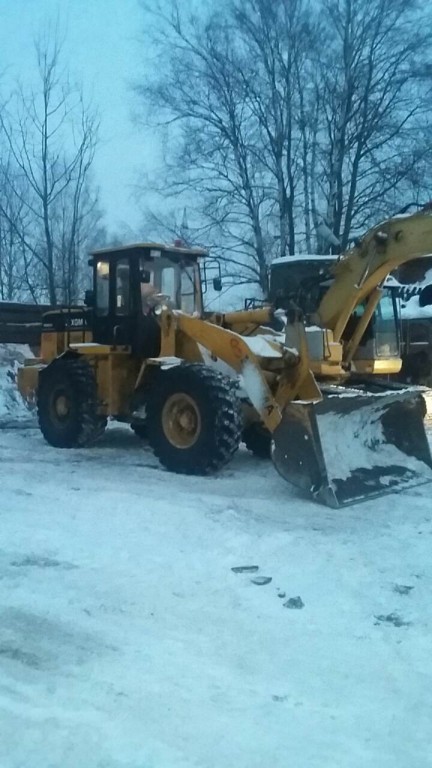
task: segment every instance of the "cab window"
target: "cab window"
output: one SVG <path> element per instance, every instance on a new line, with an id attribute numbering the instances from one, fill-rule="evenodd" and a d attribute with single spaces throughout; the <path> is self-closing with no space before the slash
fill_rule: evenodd
<path id="1" fill-rule="evenodd" d="M 176 294 L 176 272 L 173 266 L 164 267 L 161 272 L 161 293 L 164 295 L 169 297 L 175 307 L 177 305 Z"/>
<path id="2" fill-rule="evenodd" d="M 141 258 L 140 265 L 140 269 L 139 273 L 140 277 L 140 290 L 142 309 L 143 313 L 146 314 L 151 310 L 151 297 L 158 292 L 155 282 L 155 272 L 152 263 Z"/>
<path id="3" fill-rule="evenodd" d="M 131 310 L 130 301 L 130 272 L 129 261 L 126 259 L 122 259 L 117 262 L 116 267 L 116 310 L 115 308 L 116 315 L 129 315 Z"/>
<path id="4" fill-rule="evenodd" d="M 188 314 L 193 314 L 196 308 L 195 293 L 196 295 L 195 280 L 195 271 L 193 267 L 183 267 L 181 274 L 181 310 Z"/>
<path id="5" fill-rule="evenodd" d="M 98 316 L 107 316 L 109 311 L 109 262 L 105 261 L 98 261 L 96 268 L 96 302 L 95 311 Z"/>

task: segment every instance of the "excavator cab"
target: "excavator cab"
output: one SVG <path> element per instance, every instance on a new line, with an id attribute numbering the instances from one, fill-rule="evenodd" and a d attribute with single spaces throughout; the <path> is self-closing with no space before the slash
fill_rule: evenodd
<path id="1" fill-rule="evenodd" d="M 338 257 L 306 255 L 275 260 L 271 267 L 270 284 L 270 297 L 277 309 L 287 309 L 292 304 L 297 305 L 303 314 L 306 326 L 312 326 L 314 330 L 307 333 L 311 344 L 311 353 L 316 362 L 316 340 L 317 330 L 315 317 L 321 301 L 334 279 L 330 272 Z M 349 365 L 354 374 L 368 374 L 389 375 L 396 374 L 401 370 L 400 303 L 393 289 L 386 286 L 381 289 L 381 296 L 375 309 L 363 332 Z M 349 318 L 341 338 L 342 346 L 348 345 L 365 313 L 368 303 L 366 299 L 357 305 Z M 320 348 L 319 356 L 324 362 L 327 355 L 329 343 L 326 337 Z"/>

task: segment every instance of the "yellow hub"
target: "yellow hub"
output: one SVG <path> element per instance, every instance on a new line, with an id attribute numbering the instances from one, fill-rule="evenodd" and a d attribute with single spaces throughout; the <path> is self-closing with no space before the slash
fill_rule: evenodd
<path id="1" fill-rule="evenodd" d="M 55 414 L 58 418 L 65 418 L 69 413 L 70 407 L 70 403 L 68 398 L 64 395 L 61 395 L 55 399 L 53 405 L 54 410 Z"/>
<path id="2" fill-rule="evenodd" d="M 162 424 L 165 435 L 172 445 L 183 450 L 192 447 L 197 440 L 201 432 L 201 418 L 199 410 L 193 398 L 186 394 L 182 393 L 176 393 L 168 398 L 164 406 L 162 413 Z"/>

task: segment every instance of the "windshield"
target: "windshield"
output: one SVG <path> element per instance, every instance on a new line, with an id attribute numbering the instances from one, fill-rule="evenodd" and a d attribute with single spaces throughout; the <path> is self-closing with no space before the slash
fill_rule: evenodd
<path id="1" fill-rule="evenodd" d="M 397 319 L 397 309 L 394 296 L 391 290 L 385 289 L 376 308 L 372 321 L 368 325 L 362 339 L 355 357 L 359 359 L 373 357 L 397 357 L 399 353 L 399 339 Z M 365 310 L 366 302 L 362 302 L 355 309 L 343 337 L 348 340 L 352 335 L 358 322 Z"/>
<path id="2" fill-rule="evenodd" d="M 399 340 L 395 301 L 393 294 L 390 290 L 385 290 L 380 300 L 375 313 L 374 324 L 376 347 L 376 352 L 378 357 L 399 356 Z"/>
<path id="3" fill-rule="evenodd" d="M 386 291 L 383 295 L 379 302 L 377 309 L 377 316 L 380 320 L 385 321 L 394 321 L 395 313 L 395 309 L 391 292 Z"/>
<path id="4" fill-rule="evenodd" d="M 147 310 L 155 295 L 160 294 L 168 297 L 173 307 L 189 314 L 193 314 L 198 308 L 197 303 L 197 297 L 199 288 L 198 275 L 198 267 L 196 263 L 178 263 L 164 257 L 160 257 L 150 261 L 141 258 L 140 264 L 141 286 L 141 294 L 143 306 L 143 312 Z"/>

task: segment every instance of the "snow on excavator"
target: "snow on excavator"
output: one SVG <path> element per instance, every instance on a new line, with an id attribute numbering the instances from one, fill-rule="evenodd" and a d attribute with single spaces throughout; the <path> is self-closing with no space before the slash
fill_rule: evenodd
<path id="1" fill-rule="evenodd" d="M 332 278 L 307 326 L 297 306 L 290 304 L 285 335 L 272 330 L 273 310 L 268 308 L 228 313 L 204 313 L 200 264 L 206 261 L 206 251 L 146 243 L 95 252 L 92 257 L 94 289 L 87 298 L 87 307 L 49 313 L 45 315 L 40 358 L 29 360 L 20 371 L 17 385 L 27 399 L 36 393 L 39 425 L 49 444 L 64 448 L 87 445 L 102 435 L 108 417 L 128 422 L 139 436 L 145 436 L 161 463 L 171 471 L 200 475 L 216 471 L 230 460 L 246 431 L 254 427 L 272 435 L 274 462 L 280 474 L 328 505 L 335 507 L 432 480 L 432 463 L 423 423 L 424 401 L 419 390 L 385 386 L 373 374 L 397 370 L 401 363 L 391 329 L 378 349 L 376 337 L 362 342 L 383 292 L 381 286 L 387 275 L 400 264 L 428 253 L 432 245 L 432 216 L 423 213 L 387 221 L 371 230 L 332 267 Z M 235 385 L 236 374 L 242 379 L 241 391 Z"/>

